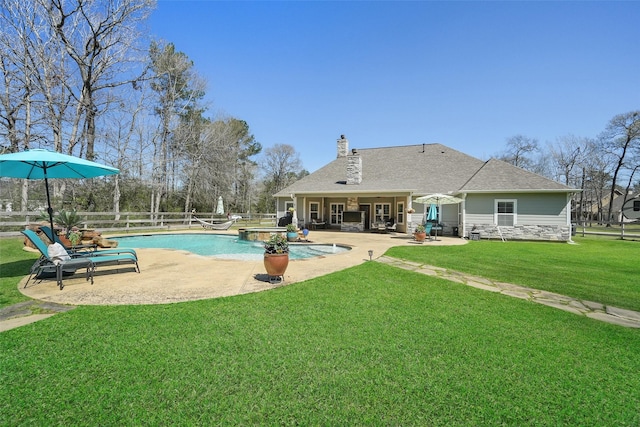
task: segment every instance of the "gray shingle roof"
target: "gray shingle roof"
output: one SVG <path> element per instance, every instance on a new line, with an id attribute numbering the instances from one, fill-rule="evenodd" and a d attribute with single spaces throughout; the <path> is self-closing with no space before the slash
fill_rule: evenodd
<path id="1" fill-rule="evenodd" d="M 500 161 L 494 160 L 486 162 L 440 144 L 435 143 L 403 146 L 363 149 L 356 149 L 362 160 L 362 183 L 346 185 L 347 157 L 340 157 L 277 193 L 276 197 L 287 197 L 292 194 L 386 193 L 403 192 L 411 192 L 415 195 L 434 193 L 457 193 L 463 191 L 485 191 L 514 190 L 520 185 L 523 190 L 530 190 L 536 185 L 540 185 L 540 190 L 568 190 L 568 187 Z"/>
<path id="2" fill-rule="evenodd" d="M 570 191 L 571 189 L 564 185 L 537 174 L 525 170 L 500 160 L 494 159 L 489 159 L 465 185 L 460 188 L 460 192 L 498 192 L 503 191 L 507 192 L 522 191 Z"/>

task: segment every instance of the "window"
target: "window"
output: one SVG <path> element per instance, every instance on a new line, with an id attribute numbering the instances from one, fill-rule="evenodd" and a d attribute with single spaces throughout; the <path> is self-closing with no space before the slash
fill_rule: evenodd
<path id="1" fill-rule="evenodd" d="M 289 209 L 294 207 L 294 202 L 292 201 L 285 201 L 285 212 L 289 212 Z"/>
<path id="2" fill-rule="evenodd" d="M 404 223 L 404 203 L 398 203 L 397 206 L 397 220 L 396 222 L 401 224 Z"/>
<path id="3" fill-rule="evenodd" d="M 311 202 L 309 205 L 310 219 L 313 220 L 318 220 L 319 218 L 319 203 L 315 202 Z"/>
<path id="4" fill-rule="evenodd" d="M 517 209 L 516 200 L 506 200 L 496 199 L 495 202 L 495 217 L 494 221 L 497 226 L 514 226 L 517 222 Z"/>
<path id="5" fill-rule="evenodd" d="M 330 224 L 341 224 L 342 222 L 342 214 L 344 210 L 344 204 L 342 203 L 332 203 L 330 206 Z"/>
<path id="6" fill-rule="evenodd" d="M 379 203 L 374 205 L 375 215 L 375 221 L 378 222 L 388 222 L 390 219 L 390 209 L 391 205 L 388 203 Z"/>

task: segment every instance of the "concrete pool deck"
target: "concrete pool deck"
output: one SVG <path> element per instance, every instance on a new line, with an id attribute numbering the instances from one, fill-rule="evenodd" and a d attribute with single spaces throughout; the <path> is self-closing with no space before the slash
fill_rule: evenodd
<path id="1" fill-rule="evenodd" d="M 206 257 L 179 250 L 153 249 L 137 249 L 141 273 L 136 273 L 130 265 L 100 267 L 96 272 L 93 285 L 84 279 L 84 274 L 78 274 L 64 279 L 64 288 L 59 290 L 54 280 L 32 281 L 24 288 L 26 277 L 18 285 L 22 293 L 31 298 L 52 303 L 76 305 L 107 305 L 162 304 L 237 295 L 266 290 L 310 279 L 360 264 L 369 260 L 368 250 L 373 250 L 373 259 L 380 258 L 389 247 L 401 245 L 418 245 L 409 235 L 398 233 L 382 234 L 323 231 L 312 231 L 308 238 L 314 243 L 344 245 L 353 248 L 345 253 L 301 260 L 290 260 L 283 283 L 273 284 L 269 282 L 262 260 L 252 261 L 238 261 Z M 438 240 L 426 241 L 422 246 L 466 244 L 466 239 L 438 236 Z M 237 230 L 211 231 L 205 233 L 237 235 Z"/>

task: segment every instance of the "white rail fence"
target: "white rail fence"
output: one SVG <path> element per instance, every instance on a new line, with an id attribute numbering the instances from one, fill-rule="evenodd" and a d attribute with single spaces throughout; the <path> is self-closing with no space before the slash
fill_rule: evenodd
<path id="1" fill-rule="evenodd" d="M 81 218 L 80 228 L 111 232 L 125 232 L 149 229 L 162 229 L 167 230 L 178 229 L 201 228 L 200 224 L 194 219 L 192 213 L 174 212 L 162 212 L 155 214 L 148 212 L 121 212 L 117 214 L 110 212 L 76 212 Z M 30 225 L 41 224 L 47 224 L 49 219 L 43 219 L 41 211 L 31 211 L 29 212 L 0 212 L 0 237 L 19 236 L 21 230 Z M 272 226 L 276 224 L 276 214 L 261 214 L 231 213 L 231 215 L 241 216 L 236 221 L 239 225 Z M 217 215 L 211 212 L 196 213 L 197 218 L 212 222 L 226 222 L 228 217 Z"/>

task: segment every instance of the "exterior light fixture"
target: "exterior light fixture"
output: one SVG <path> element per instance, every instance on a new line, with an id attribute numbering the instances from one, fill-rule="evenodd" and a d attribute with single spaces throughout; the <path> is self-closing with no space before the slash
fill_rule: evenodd
<path id="1" fill-rule="evenodd" d="M 368 254 L 370 258 L 370 262 L 372 260 L 373 252 L 373 250 L 368 250 Z"/>

